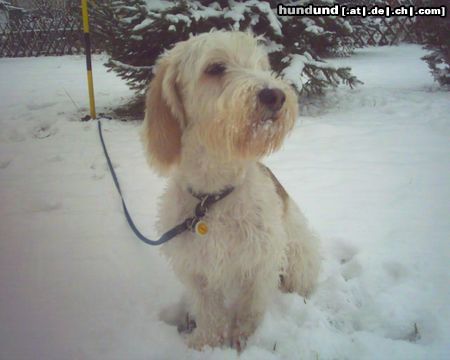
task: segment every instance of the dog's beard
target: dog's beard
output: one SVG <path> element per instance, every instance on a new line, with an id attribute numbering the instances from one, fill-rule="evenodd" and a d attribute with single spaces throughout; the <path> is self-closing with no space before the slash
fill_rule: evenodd
<path id="1" fill-rule="evenodd" d="M 222 99 L 218 103 L 217 110 L 213 119 L 206 119 L 195 125 L 198 135 L 198 140 L 217 156 L 226 160 L 239 159 L 257 159 L 269 154 L 280 147 L 285 137 L 292 128 L 296 117 L 296 111 L 285 105 L 277 112 L 269 111 L 256 101 L 258 88 L 251 91 L 237 92 L 227 102 Z"/>
<path id="2" fill-rule="evenodd" d="M 235 140 L 235 146 L 239 156 L 247 158 L 259 158 L 269 154 L 279 149 L 284 139 L 293 126 L 292 116 L 285 107 L 276 113 L 262 109 L 258 109 L 250 120 L 247 120 L 246 126 L 242 130 L 237 136 Z"/>

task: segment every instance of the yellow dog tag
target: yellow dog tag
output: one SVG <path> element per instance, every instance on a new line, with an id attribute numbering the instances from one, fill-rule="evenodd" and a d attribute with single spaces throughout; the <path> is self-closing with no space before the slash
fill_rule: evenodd
<path id="1" fill-rule="evenodd" d="M 199 235 L 203 236 L 207 234 L 208 232 L 208 225 L 203 221 L 199 221 L 195 226 L 195 232 Z"/>

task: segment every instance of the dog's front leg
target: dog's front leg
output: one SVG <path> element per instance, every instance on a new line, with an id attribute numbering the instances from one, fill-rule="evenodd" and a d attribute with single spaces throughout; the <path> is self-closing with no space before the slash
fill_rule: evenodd
<path id="1" fill-rule="evenodd" d="M 231 345 L 240 351 L 245 347 L 248 337 L 254 333 L 261 320 L 265 310 L 271 290 L 276 289 L 277 283 L 277 278 L 271 274 L 265 276 L 260 272 L 256 278 L 246 280 L 242 289 L 241 295 L 234 305 L 235 315 L 231 330 L 230 337 Z M 273 273 L 276 274 L 275 270 Z"/>
<path id="2" fill-rule="evenodd" d="M 205 346 L 209 346 L 213 347 L 222 345 L 228 337 L 229 325 L 229 317 L 226 309 L 224 305 L 224 298 L 222 292 L 209 286 L 206 278 L 202 276 L 195 276 L 193 279 L 192 293 L 193 307 L 196 324 L 196 328 L 193 333 L 189 335 L 188 346 L 200 350 Z"/>

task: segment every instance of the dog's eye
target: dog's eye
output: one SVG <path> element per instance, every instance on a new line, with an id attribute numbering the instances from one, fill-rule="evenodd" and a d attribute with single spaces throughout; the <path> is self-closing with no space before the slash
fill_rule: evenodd
<path id="1" fill-rule="evenodd" d="M 218 76 L 223 75 L 226 69 L 225 65 L 222 63 L 215 63 L 211 64 L 206 68 L 205 73 L 212 76 Z"/>

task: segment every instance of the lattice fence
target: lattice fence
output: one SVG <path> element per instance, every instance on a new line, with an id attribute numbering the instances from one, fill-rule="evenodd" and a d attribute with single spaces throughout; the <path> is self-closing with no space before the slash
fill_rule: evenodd
<path id="1" fill-rule="evenodd" d="M 420 43 L 421 40 L 414 28 L 415 19 L 406 17 L 404 18 L 393 18 L 395 19 L 378 18 L 374 21 L 368 22 L 364 24 L 354 24 L 353 27 L 354 30 L 352 36 L 354 39 L 357 46 L 362 47 L 369 45 L 374 46 L 391 45 L 395 45 L 401 42 Z"/>
<path id="2" fill-rule="evenodd" d="M 21 57 L 78 54 L 83 53 L 83 36 L 80 18 L 62 10 L 49 16 L 27 16 L 11 21 L 6 24 L 0 24 L 0 57 Z M 421 39 L 414 28 L 415 19 L 407 17 L 368 17 L 364 18 L 356 17 L 346 17 L 351 23 L 354 30 L 352 35 L 356 46 L 362 47 L 369 45 L 375 46 L 380 45 L 394 45 L 403 41 L 420 43 Z M 385 4 L 395 7 L 402 5 L 408 6 L 414 4 L 416 0 L 385 0 Z M 351 5 L 361 0 L 345 0 L 339 2 Z M 95 35 L 93 42 L 95 51 Z"/>
<path id="3" fill-rule="evenodd" d="M 346 19 L 350 21 L 354 30 L 352 34 L 356 45 L 360 47 L 369 46 L 395 45 L 401 42 L 421 43 L 422 39 L 415 29 L 415 17 L 411 18 L 406 16 L 401 16 L 395 17 L 393 16 L 388 18 L 384 17 L 347 17 Z M 371 2 L 368 7 L 378 5 L 388 5 L 392 8 L 403 6 L 411 6 L 415 4 L 416 0 L 383 0 L 381 3 L 376 1 Z M 360 0 L 351 0 L 340 2 L 350 5 L 361 4 Z M 368 3 L 367 1 L 362 3 Z"/>
<path id="4" fill-rule="evenodd" d="M 0 57 L 21 57 L 78 54 L 83 52 L 83 35 L 79 18 L 76 18 L 66 13 L 62 13 L 51 17 L 26 17 L 12 21 L 4 25 L 0 24 Z"/>

